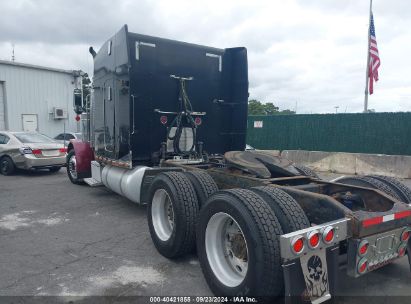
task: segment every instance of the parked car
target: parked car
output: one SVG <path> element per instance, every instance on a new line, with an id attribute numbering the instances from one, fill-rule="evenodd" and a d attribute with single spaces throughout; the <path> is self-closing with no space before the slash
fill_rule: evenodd
<path id="1" fill-rule="evenodd" d="M 56 142 L 51 138 L 36 132 L 12 132 L 0 131 L 0 173 L 4 175 L 9 175 L 13 173 L 16 168 L 23 169 L 48 169 L 52 172 L 57 172 L 63 166 L 65 166 L 66 156 L 66 149 L 63 144 Z"/>
<path id="2" fill-rule="evenodd" d="M 62 143 L 66 146 L 67 146 L 70 140 L 73 139 L 82 139 L 82 133 L 68 132 L 64 133 L 61 133 L 54 137 L 54 140 L 60 143 Z"/>

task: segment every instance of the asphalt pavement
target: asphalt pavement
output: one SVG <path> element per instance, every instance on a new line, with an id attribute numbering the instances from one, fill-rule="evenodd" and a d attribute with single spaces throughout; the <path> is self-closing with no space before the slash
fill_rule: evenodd
<path id="1" fill-rule="evenodd" d="M 151 241 L 146 220 L 146 208 L 135 204 L 102 187 L 95 188 L 70 184 L 64 170 L 57 173 L 42 172 L 32 173 L 20 172 L 13 176 L 0 176 L 0 296 L 125 296 L 134 295 L 157 296 L 203 296 L 212 295 L 203 277 L 198 260 L 195 255 L 176 260 L 169 260 L 161 256 L 156 250 Z M 339 294 L 345 296 L 381 296 L 381 299 L 392 296 L 411 296 L 411 276 L 407 258 L 403 258 L 387 266 L 357 279 L 353 279 L 341 273 Z M 342 298 L 342 302 L 355 302 L 362 298 Z M 331 179 L 337 175 L 327 174 L 323 178 Z M 405 181 L 410 187 L 411 181 Z"/>

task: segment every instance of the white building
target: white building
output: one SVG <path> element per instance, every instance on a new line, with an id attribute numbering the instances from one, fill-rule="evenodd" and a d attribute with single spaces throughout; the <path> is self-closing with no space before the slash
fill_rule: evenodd
<path id="1" fill-rule="evenodd" d="M 0 60 L 0 130 L 19 131 L 37 131 L 47 135 L 53 137 L 60 133 L 64 130 L 74 132 L 79 131 L 79 124 L 75 119 L 76 115 L 73 110 L 73 91 L 78 80 L 76 71 L 63 70 L 20 63 Z"/>

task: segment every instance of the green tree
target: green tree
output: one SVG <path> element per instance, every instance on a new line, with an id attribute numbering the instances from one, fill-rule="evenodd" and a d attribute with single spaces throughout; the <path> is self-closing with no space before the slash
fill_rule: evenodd
<path id="1" fill-rule="evenodd" d="M 295 111 L 292 111 L 288 109 L 279 111 L 279 107 L 275 106 L 273 102 L 266 103 L 262 103 L 259 101 L 255 99 L 251 99 L 248 103 L 248 115 L 268 115 L 289 114 L 295 114 Z"/>
<path id="2" fill-rule="evenodd" d="M 278 114 L 283 115 L 292 114 L 296 114 L 296 112 L 288 109 L 284 110 L 283 110 L 277 113 Z"/>
<path id="3" fill-rule="evenodd" d="M 248 102 L 248 115 L 266 115 L 265 113 L 263 104 L 257 100 L 253 99 Z"/>
<path id="4" fill-rule="evenodd" d="M 279 112 L 279 107 L 277 107 L 272 103 L 265 103 L 264 105 L 263 103 L 264 110 L 266 114 L 264 115 L 273 115 Z"/>

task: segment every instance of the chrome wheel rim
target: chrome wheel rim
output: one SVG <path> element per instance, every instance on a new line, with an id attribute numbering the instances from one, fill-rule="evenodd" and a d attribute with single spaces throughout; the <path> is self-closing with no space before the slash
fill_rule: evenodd
<path id="1" fill-rule="evenodd" d="M 76 159 L 75 155 L 72 155 L 69 160 L 68 166 L 69 170 L 69 173 L 71 177 L 75 180 L 79 177 L 78 176 L 76 168 Z"/>
<path id="2" fill-rule="evenodd" d="M 151 207 L 152 221 L 155 232 L 159 239 L 163 241 L 167 241 L 171 237 L 175 223 L 174 220 L 174 212 L 172 203 L 169 195 L 166 190 L 162 189 L 158 189 L 154 194 L 152 201 Z"/>
<path id="3" fill-rule="evenodd" d="M 235 287 L 241 284 L 246 276 L 248 269 L 248 256 L 249 258 L 247 243 L 241 228 L 234 218 L 227 214 L 222 212 L 220 212 L 213 215 L 208 222 L 205 235 L 205 243 L 207 258 L 210 266 L 214 274 L 220 282 L 229 287 Z"/>

